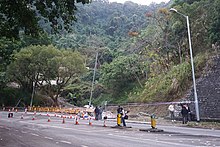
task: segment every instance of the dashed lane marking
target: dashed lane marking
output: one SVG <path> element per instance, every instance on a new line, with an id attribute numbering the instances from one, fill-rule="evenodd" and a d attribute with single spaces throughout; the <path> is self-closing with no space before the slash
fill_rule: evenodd
<path id="1" fill-rule="evenodd" d="M 20 132 L 26 134 L 28 132 L 22 131 Z"/>
<path id="2" fill-rule="evenodd" d="M 49 137 L 43 137 L 46 139 L 53 140 L 53 138 Z"/>
<path id="3" fill-rule="evenodd" d="M 83 145 L 80 146 L 83 147 L 87 147 L 89 146 Z"/>
<path id="4" fill-rule="evenodd" d="M 7 127 L 4 129 L 10 130 L 11 130 L 11 129 Z"/>
<path id="5" fill-rule="evenodd" d="M 39 124 L 27 122 L 21 122 L 27 124 L 36 125 L 44 127 L 47 126 L 48 127 L 61 129 L 70 130 L 76 131 L 80 131 L 83 132 L 81 131 L 88 133 L 94 132 L 92 133 L 96 132 L 100 132 L 105 131 L 107 130 L 95 130 L 97 131 L 93 130 L 89 131 L 88 130 L 80 129 L 81 130 L 77 129 L 64 127 L 57 126 L 53 126 L 45 124 Z"/>
<path id="6" fill-rule="evenodd" d="M 146 143 L 147 140 L 148 142 L 151 141 L 152 142 L 163 143 L 164 145 L 167 144 L 178 146 L 195 147 L 194 146 L 189 144 L 185 144 L 185 145 L 181 143 L 177 143 L 171 142 L 161 141 L 153 139 L 148 139 L 138 138 L 126 136 L 116 135 L 112 134 L 109 136 L 113 136 L 122 138 L 135 141 L 140 142 Z"/>
<path id="7" fill-rule="evenodd" d="M 71 142 L 65 141 L 61 140 L 63 141 L 60 141 L 61 143 L 72 144 Z"/>
<path id="8" fill-rule="evenodd" d="M 40 136 L 38 134 L 30 133 L 31 135 L 36 136 Z"/>

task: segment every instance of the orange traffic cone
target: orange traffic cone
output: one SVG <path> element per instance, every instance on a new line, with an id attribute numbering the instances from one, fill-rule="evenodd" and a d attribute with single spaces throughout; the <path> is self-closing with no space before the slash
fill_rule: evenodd
<path id="1" fill-rule="evenodd" d="M 65 117 L 63 117 L 63 120 L 62 122 L 64 125 L 65 121 Z"/>
<path id="2" fill-rule="evenodd" d="M 50 116 L 48 116 L 48 122 L 51 122 Z"/>
<path id="3" fill-rule="evenodd" d="M 76 116 L 76 120 L 75 125 L 79 125 L 78 118 L 78 116 Z"/>
<path id="4" fill-rule="evenodd" d="M 21 119 L 23 119 L 23 113 L 21 116 Z"/>
<path id="5" fill-rule="evenodd" d="M 89 125 L 91 126 L 92 125 L 91 118 L 90 116 L 89 121 Z"/>
<path id="6" fill-rule="evenodd" d="M 106 125 L 106 121 L 104 119 L 104 123 L 103 127 L 108 127 Z"/>

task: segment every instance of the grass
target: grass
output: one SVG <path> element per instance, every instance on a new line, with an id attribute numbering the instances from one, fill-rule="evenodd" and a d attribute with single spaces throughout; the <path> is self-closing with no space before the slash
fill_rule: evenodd
<path id="1" fill-rule="evenodd" d="M 152 102 L 171 101 L 181 97 L 185 92 L 192 84 L 191 73 L 191 63 L 189 62 L 185 62 L 183 63 L 172 67 L 171 70 L 166 73 L 161 74 L 151 78 L 145 83 L 145 87 L 143 91 L 138 95 L 134 95 L 129 97 L 129 101 L 132 102 Z M 207 52 L 206 54 L 200 54 L 195 57 L 194 62 L 196 74 L 197 78 L 201 75 L 203 70 L 206 65 L 208 55 L 209 56 Z"/>
<path id="2" fill-rule="evenodd" d="M 187 126 L 192 127 L 201 128 L 216 129 L 220 129 L 220 123 L 218 122 L 198 122 L 200 123 L 194 122 L 189 122 L 187 125 Z"/>

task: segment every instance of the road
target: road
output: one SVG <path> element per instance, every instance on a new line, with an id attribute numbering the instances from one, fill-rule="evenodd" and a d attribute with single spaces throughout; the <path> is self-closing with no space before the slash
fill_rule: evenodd
<path id="1" fill-rule="evenodd" d="M 23 115 L 23 119 L 21 119 L 22 113 L 21 112 L 15 113 L 13 118 L 7 118 L 7 112 L 0 112 L 0 146 L 5 147 L 116 147 L 118 146 L 123 147 L 146 147 L 150 146 L 155 147 L 171 147 L 184 147 L 207 146 L 220 146 L 220 130 L 201 129 L 182 127 L 159 125 L 156 127 L 164 130 L 164 132 L 151 132 L 139 131 L 139 129 L 147 129 L 151 126 L 147 123 L 127 122 L 128 128 L 114 128 L 116 124 L 115 120 L 109 120 L 105 123 L 107 127 L 103 127 L 104 123 L 103 121 L 97 121 L 91 120 L 92 125 L 89 125 L 89 120 L 83 119 L 79 119 L 79 125 L 75 125 L 75 119 L 71 118 L 65 118 L 65 123 L 63 123 L 63 118 L 53 116 L 52 114 L 48 123 L 48 116 L 44 113 L 37 113 L 34 121 L 33 119 L 33 113 L 29 112 Z"/>

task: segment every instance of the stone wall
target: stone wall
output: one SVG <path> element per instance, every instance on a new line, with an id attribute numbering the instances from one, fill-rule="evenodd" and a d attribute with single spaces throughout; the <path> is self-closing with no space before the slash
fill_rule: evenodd
<path id="1" fill-rule="evenodd" d="M 203 119 L 215 119 L 220 120 L 220 56 L 214 56 L 212 60 L 212 65 L 209 69 L 206 74 L 201 77 L 201 78 L 196 80 L 197 92 L 199 104 L 199 109 L 201 121 Z M 193 86 L 191 92 L 188 97 L 191 101 L 194 101 L 194 95 Z M 195 109 L 194 104 L 191 104 L 190 106 L 193 113 L 195 113 Z"/>

